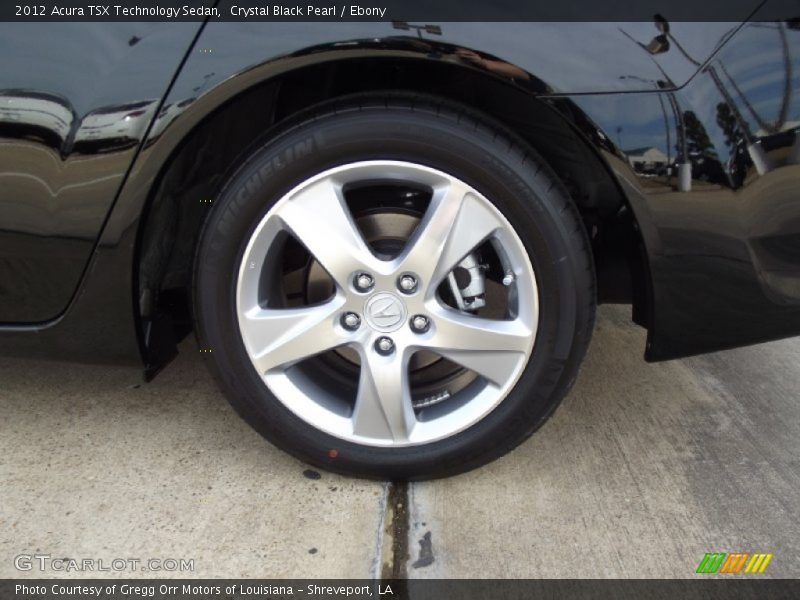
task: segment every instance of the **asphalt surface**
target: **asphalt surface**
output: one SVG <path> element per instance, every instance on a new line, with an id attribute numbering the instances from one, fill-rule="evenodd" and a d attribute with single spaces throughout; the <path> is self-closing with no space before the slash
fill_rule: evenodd
<path id="1" fill-rule="evenodd" d="M 0 577 L 110 576 L 101 572 L 17 571 L 14 557 L 26 555 L 102 560 L 107 568 L 113 559 L 194 559 L 193 572 L 155 572 L 127 567 L 118 574 L 127 577 L 370 577 L 393 570 L 414 577 L 692 577 L 705 552 L 770 552 L 775 555 L 763 576 L 800 577 L 800 338 L 667 363 L 647 364 L 642 360 L 645 332 L 630 324 L 626 307 L 602 307 L 589 355 L 573 390 L 552 419 L 534 437 L 511 454 L 482 469 L 446 480 L 411 484 L 399 501 L 408 513 L 408 556 L 397 555 L 403 545 L 389 535 L 395 521 L 389 484 L 349 479 L 312 469 L 268 445 L 233 413 L 205 370 L 193 339 L 183 343 L 181 355 L 151 384 L 142 384 L 137 370 L 0 358 Z"/>

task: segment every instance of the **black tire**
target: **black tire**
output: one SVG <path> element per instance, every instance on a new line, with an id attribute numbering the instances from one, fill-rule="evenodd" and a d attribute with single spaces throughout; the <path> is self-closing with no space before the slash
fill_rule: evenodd
<path id="1" fill-rule="evenodd" d="M 578 211 L 554 173 L 530 147 L 499 124 L 466 108 L 432 98 L 399 94 L 343 98 L 306 113 L 252 153 L 227 182 L 216 201 L 201 235 L 195 264 L 194 295 L 197 334 L 202 347 L 213 349 L 205 358 L 233 407 L 246 421 L 272 443 L 304 461 L 332 471 L 364 477 L 398 480 L 443 477 L 470 470 L 500 457 L 529 437 L 553 412 L 574 381 L 592 333 L 595 310 L 595 275 L 588 239 Z M 533 353 L 514 389 L 493 411 L 473 426 L 449 438 L 421 446 L 385 448 L 353 444 L 316 430 L 289 411 L 269 390 L 252 367 L 239 334 L 234 295 L 238 265 L 253 228 L 276 201 L 296 185 L 323 170 L 354 161 L 379 159 L 407 160 L 452 174 L 482 192 L 511 221 L 528 252 L 539 284 L 540 321 Z M 272 173 L 268 181 L 262 181 L 257 172 L 269 162 Z M 339 450 L 334 459 L 328 454 L 331 448 Z"/>

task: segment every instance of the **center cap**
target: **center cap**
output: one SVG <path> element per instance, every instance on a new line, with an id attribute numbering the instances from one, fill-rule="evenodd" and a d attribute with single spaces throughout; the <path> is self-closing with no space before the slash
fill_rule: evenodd
<path id="1" fill-rule="evenodd" d="M 406 311 L 404 303 L 395 295 L 387 292 L 374 294 L 366 303 L 364 312 L 368 325 L 373 329 L 384 333 L 395 331 L 401 327 L 406 318 Z"/>

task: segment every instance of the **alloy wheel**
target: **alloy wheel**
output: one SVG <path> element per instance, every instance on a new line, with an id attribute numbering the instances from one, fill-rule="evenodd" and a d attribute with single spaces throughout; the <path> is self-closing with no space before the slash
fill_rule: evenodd
<path id="1" fill-rule="evenodd" d="M 346 441 L 373 446 L 411 446 L 445 439 L 475 424 L 496 408 L 515 385 L 533 350 L 539 315 L 536 277 L 524 245 L 508 221 L 486 197 L 459 178 L 419 164 L 396 161 L 364 161 L 341 165 L 302 182 L 278 201 L 257 224 L 242 255 L 236 286 L 236 307 L 241 338 L 253 367 L 273 394 L 296 415 L 314 427 Z M 383 246 L 369 239 L 354 212 L 351 196 L 370 192 L 371 186 L 392 186 L 424 197 L 407 238 Z M 287 294 L 287 246 L 300 244 L 310 259 L 303 272 L 323 272 L 328 281 L 323 294 Z M 415 374 L 437 360 L 468 376 L 455 386 L 451 378 L 437 392 L 420 399 L 415 392 Z M 337 375 L 326 376 L 321 358 L 349 359 Z M 468 282 L 486 279 L 484 297 L 463 296 Z M 400 219 L 410 211 L 401 203 L 384 211 L 386 218 Z"/>

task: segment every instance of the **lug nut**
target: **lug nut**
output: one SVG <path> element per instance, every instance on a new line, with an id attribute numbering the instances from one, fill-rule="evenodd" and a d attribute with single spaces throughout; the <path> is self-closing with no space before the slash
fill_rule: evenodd
<path id="1" fill-rule="evenodd" d="M 415 277 L 409 274 L 407 274 L 400 277 L 398 281 L 398 286 L 402 292 L 409 294 L 414 292 L 417 287 L 417 281 Z"/>
<path id="2" fill-rule="evenodd" d="M 503 285 L 507 287 L 511 285 L 515 281 L 515 277 L 513 273 L 509 271 L 504 276 L 502 280 Z"/>
<path id="3" fill-rule="evenodd" d="M 373 277 L 367 273 L 362 272 L 356 275 L 354 282 L 355 286 L 360 292 L 366 292 L 373 288 L 375 282 Z"/>
<path id="4" fill-rule="evenodd" d="M 378 339 L 375 344 L 375 348 L 378 353 L 382 355 L 387 355 L 391 354 L 394 350 L 394 342 L 388 337 L 383 336 Z"/>
<path id="5" fill-rule="evenodd" d="M 412 329 L 415 333 L 423 333 L 429 330 L 430 324 L 430 320 L 426 317 L 422 315 L 417 315 L 411 318 L 410 324 Z"/>
<path id="6" fill-rule="evenodd" d="M 359 315 L 353 312 L 348 312 L 342 315 L 341 322 L 342 326 L 346 329 L 350 331 L 354 331 L 359 328 L 361 321 Z"/>

